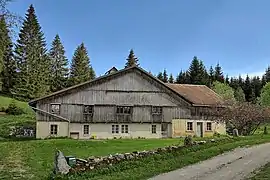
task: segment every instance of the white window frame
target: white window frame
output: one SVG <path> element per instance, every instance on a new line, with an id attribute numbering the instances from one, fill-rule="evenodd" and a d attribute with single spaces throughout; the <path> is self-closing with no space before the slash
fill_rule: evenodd
<path id="1" fill-rule="evenodd" d="M 60 114 L 61 112 L 61 104 L 57 103 L 51 103 L 50 106 L 50 112 L 53 114 Z M 56 111 L 53 110 L 57 109 L 57 108 L 54 108 L 58 106 L 58 110 Z"/>
<path id="2" fill-rule="evenodd" d="M 121 125 L 121 132 L 122 134 L 126 134 L 129 133 L 129 126 L 127 125 Z"/>
<path id="3" fill-rule="evenodd" d="M 194 126 L 194 123 L 190 121 L 189 120 L 186 124 L 186 131 L 193 131 L 194 129 L 193 124 Z M 189 129 L 190 125 L 189 127 L 189 123 L 191 123 L 191 129 Z"/>
<path id="4" fill-rule="evenodd" d="M 57 135 L 58 133 L 58 125 L 56 124 L 51 124 L 50 127 L 50 135 Z"/>
<path id="5" fill-rule="evenodd" d="M 85 124 L 84 126 L 83 124 L 83 134 L 85 135 L 89 135 L 90 133 L 90 125 Z M 88 128 L 87 129 L 84 127 L 88 126 Z M 88 133 L 85 133 L 86 129 Z"/>
<path id="6" fill-rule="evenodd" d="M 213 126 L 212 128 L 212 122 L 207 122 L 206 123 L 206 131 L 212 131 Z M 210 123 L 210 129 L 208 129 L 208 124 Z"/>
<path id="7" fill-rule="evenodd" d="M 119 134 L 119 125 L 117 124 L 113 124 L 112 127 L 112 132 L 111 130 L 112 134 Z"/>
<path id="8" fill-rule="evenodd" d="M 155 124 L 151 125 L 151 130 L 152 134 L 157 134 L 157 125 L 153 125 Z M 153 132 L 153 130 L 154 130 L 154 131 Z"/>

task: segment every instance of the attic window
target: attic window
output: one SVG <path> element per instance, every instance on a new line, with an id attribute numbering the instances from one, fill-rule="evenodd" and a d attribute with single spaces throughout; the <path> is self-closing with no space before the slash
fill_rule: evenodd
<path id="1" fill-rule="evenodd" d="M 160 106 L 153 106 L 152 109 L 152 114 L 156 114 L 161 115 L 162 113 L 162 107 Z"/>
<path id="2" fill-rule="evenodd" d="M 83 113 L 86 114 L 93 114 L 93 105 L 84 105 Z"/>
<path id="3" fill-rule="evenodd" d="M 51 113 L 54 114 L 60 114 L 60 104 L 51 104 Z"/>
<path id="4" fill-rule="evenodd" d="M 119 114 L 125 114 L 130 115 L 131 113 L 131 111 L 132 107 L 128 106 L 117 106 L 117 108 L 116 113 Z"/>

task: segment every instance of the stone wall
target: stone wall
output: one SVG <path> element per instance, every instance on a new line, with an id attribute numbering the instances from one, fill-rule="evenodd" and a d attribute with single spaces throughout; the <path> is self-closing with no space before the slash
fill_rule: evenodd
<path id="1" fill-rule="evenodd" d="M 101 157 L 89 157 L 87 160 L 76 158 L 76 165 L 70 169 L 70 172 L 79 172 L 90 171 L 97 168 L 112 166 L 120 162 L 124 161 L 128 161 L 138 159 L 157 154 L 167 153 L 171 152 L 175 152 L 188 147 L 183 145 L 181 146 L 171 146 L 160 148 L 158 148 L 154 150 L 146 151 L 147 150 L 141 151 L 135 151 L 130 153 L 118 154 Z M 216 142 L 215 138 L 207 141 L 196 141 L 192 142 L 192 145 L 198 145 L 207 143 Z"/>

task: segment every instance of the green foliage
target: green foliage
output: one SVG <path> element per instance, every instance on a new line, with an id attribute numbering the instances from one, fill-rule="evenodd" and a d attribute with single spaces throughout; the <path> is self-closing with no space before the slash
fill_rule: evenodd
<path id="1" fill-rule="evenodd" d="M 127 60 L 126 58 L 127 61 L 125 67 L 125 68 L 135 66 L 139 66 L 138 61 L 138 59 L 135 55 L 133 49 L 131 49 L 129 53 Z"/>
<path id="2" fill-rule="evenodd" d="M 234 91 L 234 97 L 237 102 L 245 102 L 245 96 L 244 92 L 241 87 L 239 87 L 235 90 Z"/>
<path id="3" fill-rule="evenodd" d="M 39 97 L 44 95 L 49 92 L 49 59 L 46 53 L 46 44 L 43 32 L 41 30 L 33 5 L 30 5 L 29 9 L 28 9 L 21 29 L 19 35 L 15 49 L 15 58 L 17 66 L 18 75 L 16 79 L 15 85 L 13 89 L 13 93 L 17 96 L 24 97 L 30 99 Z"/>
<path id="4" fill-rule="evenodd" d="M 158 79 L 162 81 L 163 81 L 163 76 L 162 72 L 159 72 L 157 76 Z"/>
<path id="5" fill-rule="evenodd" d="M 223 74 L 222 69 L 219 63 L 218 63 L 215 68 L 214 73 L 214 81 L 224 82 L 224 78 Z"/>
<path id="6" fill-rule="evenodd" d="M 15 102 L 16 101 L 12 101 L 11 104 L 10 103 L 7 109 L 6 108 L 6 113 L 10 115 L 20 115 L 24 113 L 23 109 L 18 106 Z"/>
<path id="7" fill-rule="evenodd" d="M 265 87 L 264 85 L 261 91 L 260 100 L 260 104 L 263 106 L 270 106 L 270 82 L 269 82 L 265 84 Z"/>
<path id="8" fill-rule="evenodd" d="M 168 82 L 168 75 L 166 69 L 164 69 L 163 74 L 163 82 L 166 83 Z"/>
<path id="9" fill-rule="evenodd" d="M 87 81 L 91 80 L 95 78 L 95 73 L 91 65 L 90 64 L 90 58 L 89 58 L 87 50 L 83 42 L 81 45 L 79 45 L 75 51 L 75 52 L 72 59 L 70 74 L 69 85 L 74 85 Z"/>
<path id="10" fill-rule="evenodd" d="M 266 134 L 264 135 L 268 134 L 268 130 L 266 125 L 264 128 L 264 130 L 263 134 Z"/>
<path id="11" fill-rule="evenodd" d="M 183 72 L 182 69 L 178 75 L 177 75 L 175 83 L 180 84 L 187 84 L 191 83 L 188 75 L 188 72 Z"/>
<path id="12" fill-rule="evenodd" d="M 245 94 L 245 97 L 246 101 L 251 102 L 255 102 L 255 97 L 254 90 L 253 90 L 249 76 L 247 74 L 246 79 L 244 85 L 243 90 Z"/>
<path id="13" fill-rule="evenodd" d="M 53 92 L 60 90 L 66 87 L 67 87 L 68 69 L 68 61 L 65 55 L 65 52 L 64 47 L 61 42 L 59 35 L 57 34 L 54 39 L 52 43 L 51 48 L 49 54 L 51 64 L 50 65 L 50 90 Z"/>
<path id="14" fill-rule="evenodd" d="M 235 102 L 234 91 L 228 84 L 221 83 L 221 82 L 216 81 L 214 82 L 213 83 L 212 89 L 216 92 L 216 93 L 222 97 L 224 101 L 231 103 L 234 103 Z"/>
<path id="15" fill-rule="evenodd" d="M 174 79 L 172 74 L 170 74 L 168 82 L 170 83 L 174 83 Z"/>
<path id="16" fill-rule="evenodd" d="M 193 142 L 192 137 L 193 136 L 190 135 L 186 136 L 184 140 L 184 144 L 185 146 L 189 146 L 193 145 Z"/>
<path id="17" fill-rule="evenodd" d="M 195 56 L 194 57 L 191 63 L 188 71 L 189 79 L 192 84 L 200 84 L 207 85 L 208 83 L 208 74 L 204 65 L 202 61 L 200 60 Z"/>

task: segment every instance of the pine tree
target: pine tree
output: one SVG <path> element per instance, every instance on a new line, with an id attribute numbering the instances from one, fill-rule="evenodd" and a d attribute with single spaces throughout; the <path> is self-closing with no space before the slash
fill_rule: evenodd
<path id="1" fill-rule="evenodd" d="M 42 33 L 41 28 L 37 19 L 33 5 L 30 5 L 21 29 L 19 35 L 15 49 L 15 58 L 17 66 L 17 71 L 18 75 L 15 83 L 14 92 L 17 96 L 21 96 L 25 98 L 30 99 L 42 96 L 46 94 L 49 90 L 49 59 L 46 53 L 46 44 L 43 32 Z"/>
<path id="2" fill-rule="evenodd" d="M 261 86 L 261 81 L 259 77 L 260 76 L 254 76 L 251 81 L 251 85 L 254 92 L 256 98 L 260 96 L 261 90 L 262 84 Z"/>
<path id="3" fill-rule="evenodd" d="M 128 58 L 125 60 L 127 60 L 125 68 L 133 66 L 139 66 L 138 62 L 138 58 L 135 56 L 133 49 L 131 49 L 129 53 Z"/>
<path id="4" fill-rule="evenodd" d="M 223 74 L 222 69 L 219 63 L 218 63 L 215 68 L 214 75 L 214 79 L 215 81 L 224 82 L 224 78 Z"/>
<path id="5" fill-rule="evenodd" d="M 16 75 L 16 71 L 15 60 L 14 60 L 12 47 L 13 45 L 11 39 L 9 35 L 9 30 L 7 26 L 4 18 L 1 18 L 0 21 L 0 35 L 1 41 L 0 43 L 1 49 L 0 51 L 3 52 L 3 56 L 0 59 L 4 60 L 3 61 L 3 70 L 0 74 L 0 78 L 3 82 L 2 90 L 3 92 L 8 94 L 11 93 L 11 89 L 13 88 L 14 84 L 15 77 Z M 1 90 L 1 86 L 0 84 L 0 88 Z M 0 83 L 1 85 L 1 81 Z"/>
<path id="6" fill-rule="evenodd" d="M 204 65 L 203 66 L 203 62 L 200 60 L 195 56 L 194 57 L 190 65 L 188 72 L 188 74 L 185 74 L 189 76 L 190 83 L 193 84 L 205 84 L 205 86 L 208 82 L 208 75 Z"/>
<path id="7" fill-rule="evenodd" d="M 174 83 L 174 79 L 172 74 L 170 74 L 169 79 L 169 83 Z"/>
<path id="8" fill-rule="evenodd" d="M 244 85 L 243 92 L 244 90 L 246 101 L 251 102 L 255 99 L 255 96 L 252 88 L 250 79 L 248 75 L 247 74 L 246 79 Z"/>
<path id="9" fill-rule="evenodd" d="M 86 81 L 91 80 L 95 78 L 95 73 L 91 65 L 90 64 L 90 58 L 88 57 L 88 53 L 84 43 L 80 43 L 82 44 L 78 46 L 73 56 L 71 65 L 70 76 L 69 85 L 75 85 Z"/>
<path id="10" fill-rule="evenodd" d="M 265 87 L 266 81 L 265 74 L 264 76 L 263 74 L 261 81 L 261 87 L 262 89 L 264 85 Z"/>
<path id="11" fill-rule="evenodd" d="M 50 90 L 53 92 L 60 90 L 66 87 L 67 87 L 68 69 L 68 61 L 65 55 L 65 52 L 64 47 L 61 42 L 59 35 L 57 34 L 54 39 L 52 43 L 49 55 L 51 61 L 50 72 Z"/>
<path id="12" fill-rule="evenodd" d="M 230 84 L 230 80 L 228 76 L 229 75 L 226 75 L 225 82 L 225 83 L 229 85 Z"/>
<path id="13" fill-rule="evenodd" d="M 157 76 L 158 79 L 162 81 L 163 81 L 163 73 L 161 72 L 159 72 Z"/>
<path id="14" fill-rule="evenodd" d="M 268 66 L 268 68 L 266 70 L 264 75 L 265 77 L 266 82 L 270 82 L 270 66 Z"/>
<path id="15" fill-rule="evenodd" d="M 213 83 L 215 79 L 214 78 L 214 71 L 212 66 L 210 66 L 209 71 L 209 85 L 210 87 Z"/>
<path id="16" fill-rule="evenodd" d="M 168 75 L 166 69 L 164 69 L 163 74 L 163 82 L 166 83 L 168 82 Z"/>

